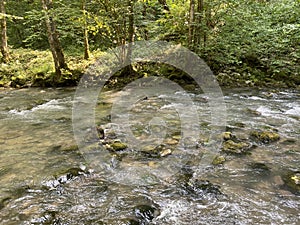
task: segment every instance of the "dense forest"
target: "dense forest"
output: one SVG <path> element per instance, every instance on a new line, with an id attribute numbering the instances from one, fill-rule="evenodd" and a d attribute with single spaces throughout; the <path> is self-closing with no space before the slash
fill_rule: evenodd
<path id="1" fill-rule="evenodd" d="M 192 0 L 188 1 L 180 0 L 82 0 L 78 1 L 64 0 L 0 0 L 1 48 L 0 86 L 8 87 L 49 86 L 57 86 L 76 85 L 86 68 L 103 52 L 114 47 L 141 40 L 163 40 L 186 47 L 200 56 L 210 67 L 216 76 L 220 84 L 224 86 L 252 86 L 295 87 L 300 84 L 300 0 L 242 0 L 238 1 L 228 0 Z M 152 70 L 165 70 L 164 66 L 156 67 L 152 65 Z M 131 73 L 127 71 L 126 75 L 130 77 Z"/>

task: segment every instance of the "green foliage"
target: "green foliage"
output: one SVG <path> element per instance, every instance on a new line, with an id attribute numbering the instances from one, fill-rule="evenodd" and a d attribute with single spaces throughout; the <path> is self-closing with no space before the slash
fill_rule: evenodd
<path id="1" fill-rule="evenodd" d="M 24 87 L 29 86 L 53 86 L 52 79 L 54 71 L 54 65 L 52 62 L 52 56 L 50 51 L 33 50 L 29 49 L 20 48 L 12 50 L 12 57 L 11 61 L 7 64 L 3 64 L 0 68 L 0 86 Z M 83 60 L 81 56 L 67 55 L 70 71 L 63 71 L 61 85 L 75 85 L 78 80 L 88 66 L 95 61 L 97 57 L 102 53 L 100 52 L 93 52 L 93 57 L 89 61 Z"/>
<path id="2" fill-rule="evenodd" d="M 291 86 L 300 84 L 300 0 L 214 0 L 210 1 L 204 0 L 203 11 L 199 12 L 198 4 L 196 0 L 195 21 L 190 25 L 190 2 L 181 0 L 167 0 L 168 10 L 156 0 L 130 0 L 133 5 L 134 23 L 134 40 L 164 40 L 189 47 L 207 62 L 222 84 L 227 85 L 259 85 L 274 81 L 284 82 Z M 86 25 L 88 31 L 89 41 L 92 50 L 98 49 L 103 51 L 129 42 L 129 0 L 100 0 L 86 1 L 85 12 L 82 8 L 83 1 L 63 0 L 53 0 L 54 6 L 50 11 L 51 17 L 55 20 L 63 48 L 68 56 L 75 66 L 69 65 L 73 68 L 80 64 L 84 69 L 87 63 L 80 59 L 84 49 L 83 28 Z M 37 74 L 43 74 L 49 78 L 53 72 L 52 60 L 49 51 L 45 56 L 42 50 L 48 49 L 49 47 L 43 13 L 40 0 L 9 0 L 6 5 L 8 34 L 10 47 L 17 49 L 12 52 L 13 62 L 1 68 L 0 80 L 10 80 L 10 76 L 16 76 L 20 80 L 30 75 L 27 80 L 31 80 Z M 189 28 L 192 24 L 194 28 L 194 37 L 199 39 L 189 44 Z M 28 50 L 24 48 L 34 49 L 39 51 Z"/>
<path id="3" fill-rule="evenodd" d="M 222 13 L 223 26 L 219 27 L 219 31 L 212 39 L 207 49 L 208 54 L 215 56 L 209 62 L 212 66 L 215 72 L 225 72 L 230 73 L 233 71 L 240 73 L 245 80 L 249 79 L 255 82 L 265 81 L 269 79 L 282 80 L 299 76 L 299 60 L 300 52 L 299 48 L 300 38 L 300 15 L 299 4 L 293 0 L 283 0 L 279 1 L 258 2 L 254 1 L 250 2 L 246 1 L 239 2 L 239 5 L 233 3 L 228 5 Z"/>

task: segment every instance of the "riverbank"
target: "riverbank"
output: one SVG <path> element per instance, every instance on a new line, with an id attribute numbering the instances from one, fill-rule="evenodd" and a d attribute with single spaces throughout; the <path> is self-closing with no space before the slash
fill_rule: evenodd
<path id="1" fill-rule="evenodd" d="M 103 52 L 98 51 L 94 51 L 90 59 L 85 61 L 81 55 L 67 52 L 66 57 L 69 68 L 69 70 L 62 71 L 62 76 L 59 82 L 53 82 L 54 67 L 50 51 L 42 51 L 26 49 L 13 49 L 11 61 L 6 64 L 2 63 L 0 69 L 0 87 L 24 88 L 31 87 L 61 87 L 76 86 L 89 65 L 93 64 Z M 257 68 L 247 68 L 246 72 L 242 65 L 241 67 L 236 67 L 226 68 L 219 71 L 213 71 L 220 86 L 225 88 L 236 87 L 256 87 L 279 88 L 293 88 L 298 89 L 300 85 L 300 75 L 296 73 L 294 75 L 286 74 L 282 71 L 275 74 L 268 72 L 258 72 Z M 129 71 L 128 68 L 115 74 L 106 85 L 110 88 L 119 88 L 124 86 L 130 82 L 139 78 L 149 76 L 163 76 L 179 84 L 188 91 L 192 91 L 197 88 L 197 84 L 185 73 L 173 67 L 166 65 L 151 63 L 141 63 L 134 65 Z M 208 66 L 214 67 L 212 64 Z"/>

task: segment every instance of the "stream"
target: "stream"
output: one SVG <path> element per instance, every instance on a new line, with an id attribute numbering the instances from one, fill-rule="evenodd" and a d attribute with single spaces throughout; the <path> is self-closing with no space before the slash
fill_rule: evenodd
<path id="1" fill-rule="evenodd" d="M 299 90 L 239 89 L 223 90 L 227 111 L 227 120 L 226 131 L 235 138 L 251 144 L 248 154 L 230 154 L 219 151 L 226 161 L 194 174 L 199 155 L 186 159 L 186 154 L 176 145 L 180 136 L 180 118 L 172 109 L 172 103 L 162 100 L 163 96 L 145 98 L 133 108 L 134 116 L 131 126 L 133 134 L 141 138 L 149 135 L 147 125 L 152 114 L 161 108 L 160 115 L 168 120 L 163 125 L 169 129 L 159 149 L 143 146 L 145 149 L 126 147 L 118 149 L 110 149 L 116 141 L 120 144 L 126 141 L 126 134 L 117 136 L 111 128 L 110 112 L 113 101 L 119 96 L 117 92 L 108 92 L 103 94 L 96 107 L 96 121 L 102 128 L 106 139 L 91 144 L 93 149 L 97 148 L 111 156 L 110 174 L 98 170 L 90 166 L 81 150 L 76 147 L 72 124 L 72 110 L 76 88 L 52 89 L 29 88 L 17 90 L 0 89 L 0 225 L 21 224 L 99 224 L 112 225 L 131 224 L 180 225 L 191 224 L 195 225 L 208 224 L 299 224 L 300 194 L 285 185 L 284 176 L 290 173 L 300 173 L 300 94 Z M 199 140 L 199 149 L 204 149 L 211 129 L 208 117 L 207 96 L 202 93 L 188 93 L 202 115 L 198 121 L 202 131 Z M 280 140 L 264 143 L 251 139 L 251 131 L 270 130 L 279 134 Z M 154 174 L 138 173 L 134 168 L 152 169 Z M 163 176 L 168 165 L 174 173 Z M 180 100 L 187 93 L 176 93 Z M 147 117 L 142 115 L 147 111 Z M 102 145 L 108 146 L 106 150 Z"/>

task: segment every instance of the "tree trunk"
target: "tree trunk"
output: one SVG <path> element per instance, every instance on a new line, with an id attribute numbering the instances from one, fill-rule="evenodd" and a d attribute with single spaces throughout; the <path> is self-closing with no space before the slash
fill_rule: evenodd
<path id="1" fill-rule="evenodd" d="M 190 4 L 189 17 L 189 29 L 188 40 L 188 44 L 191 49 L 193 48 L 194 38 L 194 26 L 195 18 L 194 20 L 195 14 L 195 2 L 194 0 L 190 0 Z"/>
<path id="2" fill-rule="evenodd" d="M 10 57 L 9 50 L 7 42 L 7 32 L 6 19 L 5 0 L 0 0 L 0 12 L 1 14 L 0 19 L 1 37 L 1 51 L 3 58 L 3 60 L 5 63 L 9 61 Z"/>
<path id="3" fill-rule="evenodd" d="M 62 49 L 58 36 L 55 23 L 53 19 L 53 18 L 49 12 L 53 7 L 53 5 L 52 0 L 41 0 L 44 12 L 45 12 L 45 21 L 47 29 L 48 39 L 55 66 L 55 72 L 56 76 L 54 77 L 54 81 L 57 82 L 60 80 L 61 76 L 61 69 L 68 69 L 68 67 L 65 61 L 64 55 Z"/>
<path id="4" fill-rule="evenodd" d="M 148 0 L 146 0 L 143 5 L 143 8 L 142 15 L 145 22 L 147 19 L 147 14 Z M 147 26 L 143 26 L 144 30 L 144 38 L 146 42 L 148 39 L 148 33 Z"/>
<path id="5" fill-rule="evenodd" d="M 198 0 L 197 5 L 197 20 L 196 18 L 198 28 L 196 33 L 195 34 L 195 39 L 194 41 L 197 46 L 201 46 L 202 40 L 203 38 L 203 47 L 206 37 L 204 36 L 206 36 L 205 32 L 206 33 L 205 29 L 203 25 L 203 21 L 204 7 L 204 1 L 202 0 Z"/>
<path id="6" fill-rule="evenodd" d="M 88 35 L 86 13 L 86 0 L 82 0 L 82 8 L 83 12 L 84 28 L 84 59 L 89 59 L 90 56 L 89 47 Z"/>
<path id="7" fill-rule="evenodd" d="M 170 10 L 167 4 L 166 0 L 158 0 L 159 3 L 163 6 L 164 10 L 166 10 L 168 13 Z"/>
<path id="8" fill-rule="evenodd" d="M 134 41 L 134 12 L 133 7 L 134 1 L 132 0 L 128 0 L 128 8 L 129 12 L 128 19 L 129 23 L 128 24 L 128 46 L 126 58 L 126 63 L 130 63 L 131 61 L 132 48 L 132 44 Z"/>

